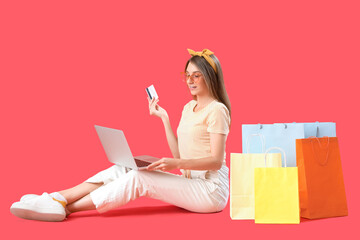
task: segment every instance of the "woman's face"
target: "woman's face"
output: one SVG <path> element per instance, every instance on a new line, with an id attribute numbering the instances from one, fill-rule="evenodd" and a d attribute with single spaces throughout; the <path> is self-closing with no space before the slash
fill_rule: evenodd
<path id="1" fill-rule="evenodd" d="M 190 62 L 187 67 L 186 72 L 187 76 L 192 76 L 188 78 L 186 82 L 192 95 L 201 96 L 211 95 L 210 94 L 206 84 L 204 77 L 198 68 Z"/>

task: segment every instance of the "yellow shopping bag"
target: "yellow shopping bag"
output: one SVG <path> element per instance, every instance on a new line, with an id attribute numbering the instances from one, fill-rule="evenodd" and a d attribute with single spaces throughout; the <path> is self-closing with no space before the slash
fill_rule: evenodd
<path id="1" fill-rule="evenodd" d="M 247 153 L 231 153 L 230 158 L 230 216 L 233 220 L 248 219 L 255 219 L 255 210 L 254 187 L 254 168 L 265 167 L 264 157 L 264 153 L 253 153 L 249 153 L 250 146 L 249 145 L 249 138 L 247 138 Z M 281 153 L 273 153 L 267 155 L 267 165 L 270 167 L 281 167 Z M 251 136 L 260 136 L 262 143 L 263 148 L 263 152 L 265 151 L 265 141 L 262 135 L 256 134 L 252 134 Z"/>
<path id="2" fill-rule="evenodd" d="M 300 218 L 299 197 L 298 188 L 298 171 L 297 167 L 286 167 L 286 156 L 284 151 L 280 148 L 273 147 L 267 150 L 265 154 L 265 161 L 266 163 L 267 153 L 272 150 L 277 149 L 283 152 L 285 167 L 275 167 L 255 168 L 254 174 L 255 198 L 255 223 L 283 223 L 300 224 Z"/>

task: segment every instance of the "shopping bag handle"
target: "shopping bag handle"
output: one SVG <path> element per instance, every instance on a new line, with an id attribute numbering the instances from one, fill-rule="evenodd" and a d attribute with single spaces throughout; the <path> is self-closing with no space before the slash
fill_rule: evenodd
<path id="1" fill-rule="evenodd" d="M 327 144 L 325 148 L 326 148 L 327 152 L 326 153 L 326 158 L 324 163 L 321 162 L 316 153 L 314 147 L 313 141 L 310 141 L 312 146 L 313 154 L 314 152 L 315 157 L 320 165 L 323 166 L 325 166 L 328 162 L 329 153 L 329 149 L 330 137 L 326 136 L 324 136 L 328 138 Z M 318 137 L 311 136 L 311 137 L 308 138 L 311 139 L 316 139 L 319 145 L 320 149 L 325 149 L 322 146 Z"/>
<path id="2" fill-rule="evenodd" d="M 266 152 L 265 151 L 265 139 L 264 135 L 260 134 L 251 134 L 247 136 L 246 141 L 246 147 L 247 153 L 250 153 L 250 139 L 255 136 L 259 136 L 261 140 L 262 144 L 262 153 Z"/>
<path id="3" fill-rule="evenodd" d="M 265 152 L 264 156 L 265 160 L 265 167 L 267 167 L 267 155 L 270 151 L 275 150 L 279 150 L 281 153 L 282 151 L 282 153 L 284 157 L 284 167 L 287 167 L 286 160 L 286 154 L 284 150 L 282 148 L 278 147 L 272 147 L 268 148 Z"/>
<path id="4" fill-rule="evenodd" d="M 319 135 L 319 126 L 317 126 L 316 135 L 317 138 Z"/>
<path id="5" fill-rule="evenodd" d="M 316 137 L 319 137 L 319 121 L 314 122 L 317 124 L 316 127 Z"/>

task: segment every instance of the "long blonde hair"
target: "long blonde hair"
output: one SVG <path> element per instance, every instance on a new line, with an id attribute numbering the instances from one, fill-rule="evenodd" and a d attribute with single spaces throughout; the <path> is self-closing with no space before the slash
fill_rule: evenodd
<path id="1" fill-rule="evenodd" d="M 214 60 L 215 66 L 216 64 L 217 74 L 211 65 L 207 62 L 205 58 L 198 56 L 192 56 L 187 62 L 185 66 L 185 71 L 186 73 L 187 67 L 190 62 L 196 66 L 204 76 L 205 82 L 209 90 L 211 95 L 218 101 L 222 103 L 226 106 L 229 111 L 231 117 L 231 106 L 229 98 L 225 87 L 222 69 L 219 61 L 216 56 L 213 54 L 209 56 Z M 196 100 L 196 96 L 192 97 Z"/>

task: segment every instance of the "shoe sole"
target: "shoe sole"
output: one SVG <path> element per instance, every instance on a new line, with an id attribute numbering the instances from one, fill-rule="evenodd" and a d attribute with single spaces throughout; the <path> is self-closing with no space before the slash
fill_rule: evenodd
<path id="1" fill-rule="evenodd" d="M 34 210 L 27 207 L 28 206 L 23 206 L 22 208 L 18 207 L 11 207 L 10 210 L 12 214 L 20 218 L 31 220 L 35 220 L 53 222 L 57 222 L 62 221 L 65 219 L 65 215 L 61 213 L 59 213 L 51 212 L 51 209 L 38 209 Z"/>

